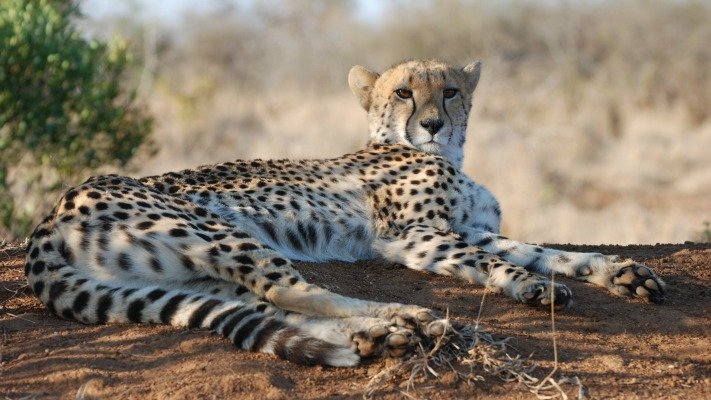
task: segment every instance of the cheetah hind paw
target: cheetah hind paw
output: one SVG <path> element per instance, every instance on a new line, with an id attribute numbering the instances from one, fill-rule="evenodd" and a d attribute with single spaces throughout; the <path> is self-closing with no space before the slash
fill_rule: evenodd
<path id="1" fill-rule="evenodd" d="M 440 319 L 430 310 L 424 308 L 420 308 L 414 311 L 406 310 L 399 312 L 392 316 L 391 321 L 397 326 L 412 330 L 426 337 L 440 337 L 447 333 L 453 331 L 450 322 L 446 319 Z"/>
<path id="2" fill-rule="evenodd" d="M 404 356 L 415 346 L 418 341 L 417 337 L 412 330 L 398 326 L 382 324 L 373 326 L 365 330 L 356 332 L 352 335 L 351 340 L 355 347 L 356 353 L 363 359 L 371 359 L 382 355 L 386 355 L 397 358 Z"/>
<path id="3" fill-rule="evenodd" d="M 619 269 L 613 276 L 611 280 L 611 285 L 609 288 L 612 293 L 624 296 L 641 298 L 643 300 L 657 304 L 661 304 L 664 300 L 666 284 L 649 268 L 639 263 L 633 263 Z"/>

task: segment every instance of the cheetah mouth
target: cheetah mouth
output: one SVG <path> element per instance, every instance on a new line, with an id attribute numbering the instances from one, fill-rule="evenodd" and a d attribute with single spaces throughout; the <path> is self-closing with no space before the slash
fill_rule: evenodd
<path id="1" fill-rule="evenodd" d="M 443 145 L 433 140 L 417 145 L 418 148 L 428 153 L 440 153 L 443 146 Z"/>

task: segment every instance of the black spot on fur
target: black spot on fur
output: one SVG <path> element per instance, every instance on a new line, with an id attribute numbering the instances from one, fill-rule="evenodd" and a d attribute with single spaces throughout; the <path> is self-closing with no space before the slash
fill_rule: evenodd
<path id="1" fill-rule="evenodd" d="M 154 222 L 150 221 L 143 221 L 137 224 L 137 228 L 141 230 L 146 230 L 154 226 Z"/>
<path id="2" fill-rule="evenodd" d="M 121 253 L 118 255 L 117 262 L 118 266 L 122 269 L 127 271 L 131 269 L 132 267 L 132 263 L 130 258 L 128 254 L 126 253 Z"/>
<path id="3" fill-rule="evenodd" d="M 484 246 L 491 243 L 493 240 L 493 238 L 489 237 L 484 237 L 476 243 L 476 246 Z"/>
<path id="4" fill-rule="evenodd" d="M 89 292 L 85 291 L 81 291 L 75 298 L 73 303 L 72 308 L 75 314 L 77 314 L 84 310 L 86 307 L 90 298 Z"/>
<path id="5" fill-rule="evenodd" d="M 244 309 L 230 317 L 225 323 L 222 328 L 222 332 L 224 336 L 230 336 L 232 332 L 236 325 L 246 317 L 256 313 L 252 310 L 248 309 Z"/>
<path id="6" fill-rule="evenodd" d="M 244 342 L 256 328 L 261 322 L 262 318 L 253 318 L 244 324 L 236 331 L 233 339 L 233 343 L 241 348 L 249 349 L 244 344 Z"/>
<path id="7" fill-rule="evenodd" d="M 158 259 L 154 257 L 154 258 L 151 259 L 150 265 L 152 269 L 156 272 L 161 272 L 163 271 L 163 267 L 161 263 Z"/>
<path id="8" fill-rule="evenodd" d="M 235 261 L 241 264 L 250 265 L 254 265 L 254 263 L 253 259 L 246 255 L 238 255 L 233 257 L 234 261 Z"/>
<path id="9" fill-rule="evenodd" d="M 155 301 L 159 299 L 164 296 L 167 292 L 166 290 L 160 289 L 155 289 L 149 293 L 146 297 L 151 301 Z"/>
<path id="10" fill-rule="evenodd" d="M 249 243 L 242 243 L 238 246 L 239 250 L 246 251 L 250 251 L 259 249 L 259 246 L 255 245 L 257 244 Z"/>
<path id="11" fill-rule="evenodd" d="M 204 321 L 207 316 L 214 308 L 223 302 L 219 300 L 211 299 L 202 304 L 199 308 L 194 311 L 190 318 L 188 322 L 188 328 L 194 328 L 201 327 Z"/>
<path id="12" fill-rule="evenodd" d="M 40 251 L 38 247 L 34 247 L 30 253 L 29 252 L 30 259 L 36 259 L 39 254 L 39 250 Z"/>
<path id="13" fill-rule="evenodd" d="M 214 331 L 219 327 L 221 323 L 225 321 L 229 316 L 234 314 L 239 311 L 243 307 L 239 306 L 236 306 L 224 311 L 223 311 L 211 320 L 209 328 Z"/>
<path id="14" fill-rule="evenodd" d="M 73 254 L 70 249 L 66 246 L 66 242 L 62 241 L 59 246 L 59 252 L 62 257 L 67 264 L 73 264 L 74 258 L 73 259 Z"/>
<path id="15" fill-rule="evenodd" d="M 184 254 L 181 258 L 181 264 L 187 269 L 191 271 L 195 270 L 195 265 L 191 258 L 190 258 Z"/>
<path id="16" fill-rule="evenodd" d="M 265 275 L 266 278 L 271 280 L 274 281 L 279 280 L 282 276 L 282 274 L 278 272 L 273 272 Z"/>
<path id="17" fill-rule="evenodd" d="M 49 288 L 49 299 L 53 301 L 54 301 L 66 291 L 67 287 L 66 283 L 62 281 L 56 281 L 51 284 Z"/>
<path id="18" fill-rule="evenodd" d="M 274 258 L 271 260 L 274 265 L 278 267 L 279 267 L 283 266 L 287 264 L 287 260 L 280 258 L 276 257 L 278 258 Z"/>
<path id="19" fill-rule="evenodd" d="M 186 230 L 179 228 L 174 228 L 169 231 L 170 236 L 175 237 L 186 237 L 188 234 Z"/>
<path id="20" fill-rule="evenodd" d="M 180 304 L 187 296 L 186 294 L 179 294 L 172 297 L 163 307 L 159 315 L 161 321 L 165 324 L 170 324 L 174 315 L 177 311 Z"/>
<path id="21" fill-rule="evenodd" d="M 36 261 L 36 262 L 32 264 L 32 272 L 36 275 L 40 274 L 40 273 L 44 272 L 45 266 L 46 265 L 45 262 L 40 260 L 41 261 Z"/>
<path id="22" fill-rule="evenodd" d="M 125 212 L 121 211 L 118 211 L 113 213 L 113 216 L 120 220 L 126 220 L 129 218 L 129 214 Z"/>
<path id="23" fill-rule="evenodd" d="M 254 336 L 254 343 L 251 350 L 259 351 L 266 345 L 276 332 L 285 327 L 284 323 L 270 317 L 268 320 L 262 327 Z"/>
<path id="24" fill-rule="evenodd" d="M 127 316 L 130 321 L 138 323 L 142 322 L 142 313 L 145 306 L 144 301 L 139 299 L 134 301 L 129 304 L 127 312 Z"/>
<path id="25" fill-rule="evenodd" d="M 106 324 L 108 317 L 108 310 L 112 307 L 113 301 L 111 294 L 106 294 L 99 299 L 96 311 L 97 323 L 102 324 Z"/>
<path id="26" fill-rule="evenodd" d="M 33 290 L 34 294 L 38 297 L 41 297 L 43 292 L 44 287 L 45 285 L 43 281 L 37 281 L 33 286 Z"/>

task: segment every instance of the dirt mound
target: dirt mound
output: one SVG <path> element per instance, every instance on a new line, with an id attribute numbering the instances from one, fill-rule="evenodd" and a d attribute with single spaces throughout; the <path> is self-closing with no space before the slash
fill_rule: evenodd
<path id="1" fill-rule="evenodd" d="M 8 398 L 238 398 L 250 399 L 311 398 L 361 398 L 368 380 L 387 366 L 387 359 L 352 369 L 299 366 L 264 355 L 235 350 L 226 340 L 199 330 L 185 330 L 171 327 L 128 325 L 88 326 L 51 317 L 26 287 L 22 270 L 23 250 L 8 248 L 0 254 L 0 393 Z M 687 243 L 682 245 L 627 246 L 551 246 L 569 250 L 613 253 L 643 261 L 656 270 L 668 284 L 668 300 L 662 307 L 608 296 L 603 290 L 565 279 L 574 292 L 575 304 L 567 312 L 556 314 L 557 338 L 561 374 L 579 377 L 592 398 L 711 398 L 711 245 Z M 454 279 L 412 271 L 396 265 L 363 262 L 354 264 L 301 264 L 297 266 L 307 279 L 342 294 L 375 300 L 413 303 L 449 313 L 454 321 L 473 324 L 478 314 L 484 290 Z M 509 353 L 530 356 L 539 367 L 535 375 L 544 378 L 553 364 L 549 313 L 526 307 L 503 296 L 486 294 L 480 323 L 497 338 L 511 337 Z M 502 382 L 493 376 L 471 386 L 456 379 L 454 372 L 420 384 L 413 394 L 421 398 L 451 398 L 514 399 L 535 397 L 519 384 Z M 403 398 L 398 380 L 375 394 L 382 398 Z M 579 388 L 566 385 L 569 396 L 576 398 Z"/>

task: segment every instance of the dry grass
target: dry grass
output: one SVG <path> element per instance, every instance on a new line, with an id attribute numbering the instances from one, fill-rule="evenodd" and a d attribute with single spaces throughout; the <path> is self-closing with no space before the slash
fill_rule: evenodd
<path id="1" fill-rule="evenodd" d="M 485 382 L 488 377 L 507 382 L 514 382 L 525 387 L 539 399 L 569 398 L 562 386 L 573 385 L 577 386 L 578 398 L 585 398 L 586 388 L 577 376 L 570 377 L 558 374 L 557 367 L 543 378 L 536 372 L 537 366 L 527 358 L 523 358 L 519 355 L 511 356 L 507 343 L 510 338 L 498 340 L 474 325 L 454 325 L 453 332 L 436 340 L 420 344 L 416 349 L 414 354 L 405 359 L 394 362 L 373 376 L 368 383 L 364 391 L 364 398 L 374 398 L 380 391 L 396 387 L 408 398 L 418 398 L 418 389 L 432 385 L 445 374 L 454 375 L 456 381 L 475 388 Z"/>
<path id="2" fill-rule="evenodd" d="M 17 255 L 24 253 L 28 243 L 28 239 L 20 241 L 12 241 L 0 240 L 0 261 L 8 260 Z"/>
<path id="3" fill-rule="evenodd" d="M 556 337 L 554 295 L 555 275 L 551 274 L 550 293 L 551 333 L 554 361 L 552 370 L 543 378 L 537 377 L 535 371 L 537 367 L 529 358 L 523 358 L 519 355 L 511 356 L 508 349 L 508 341 L 512 338 L 496 339 L 479 327 L 486 297 L 487 290 L 482 297 L 475 325 L 458 324 L 450 322 L 448 312 L 446 318 L 453 330 L 437 338 L 426 339 L 418 344 L 413 354 L 403 359 L 395 361 L 372 377 L 366 386 L 363 396 L 366 399 L 374 398 L 377 393 L 393 384 L 402 389 L 400 393 L 409 398 L 417 398 L 417 388 L 426 385 L 431 385 L 445 373 L 453 374 L 457 382 L 461 382 L 473 388 L 485 381 L 487 377 L 493 377 L 506 382 L 515 382 L 527 389 L 539 399 L 548 399 L 561 398 L 567 400 L 568 396 L 562 385 L 573 385 L 577 386 L 577 399 L 587 399 L 588 389 L 577 376 L 568 376 L 559 374 L 558 353 Z"/>
<path id="4" fill-rule="evenodd" d="M 29 288 L 28 283 L 24 280 L 19 282 L 15 281 L 0 282 L 0 293 L 3 293 L 0 297 L 0 316 L 7 315 L 14 318 L 18 318 L 33 323 L 35 322 L 25 318 L 14 314 L 15 309 L 6 307 L 13 299 L 26 295 Z M 27 240 L 14 242 L 8 242 L 3 239 L 0 243 L 0 267 L 5 267 L 5 263 L 19 255 L 24 253 L 27 246 Z"/>
<path id="5" fill-rule="evenodd" d="M 406 359 L 395 362 L 372 377 L 365 388 L 364 398 L 372 398 L 380 391 L 393 386 L 402 388 L 401 392 L 409 398 L 417 398 L 417 388 L 432 384 L 445 373 L 453 373 L 458 381 L 470 386 L 475 387 L 485 381 L 487 377 L 494 377 L 506 382 L 516 382 L 524 386 L 540 399 L 561 398 L 567 399 L 567 395 L 560 385 L 575 383 L 584 391 L 582 384 L 578 378 L 556 377 L 550 374 L 543 379 L 534 377 L 536 366 L 527 359 L 519 356 L 509 356 L 507 343 L 510 338 L 496 340 L 489 334 L 471 325 L 455 326 L 453 332 L 446 337 L 423 344 L 416 348 L 415 353 Z"/>

